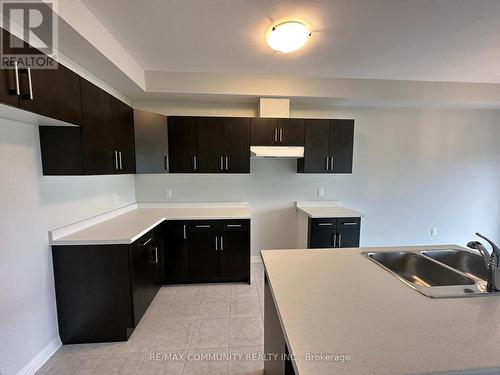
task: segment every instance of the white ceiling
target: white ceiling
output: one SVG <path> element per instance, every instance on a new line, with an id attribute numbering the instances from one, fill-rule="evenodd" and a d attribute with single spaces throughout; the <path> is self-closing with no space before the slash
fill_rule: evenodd
<path id="1" fill-rule="evenodd" d="M 234 74 L 275 74 L 293 76 L 414 80 L 500 83 L 500 0 L 233 0 L 81 0 L 146 71 L 227 73 Z M 285 19 L 300 19 L 311 25 L 314 34 L 304 49 L 292 54 L 280 54 L 271 51 L 265 43 L 264 36 L 268 26 Z"/>

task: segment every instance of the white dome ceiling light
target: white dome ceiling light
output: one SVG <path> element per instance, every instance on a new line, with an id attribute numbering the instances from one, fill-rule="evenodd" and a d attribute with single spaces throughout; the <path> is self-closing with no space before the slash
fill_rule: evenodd
<path id="1" fill-rule="evenodd" d="M 294 21 L 287 21 L 272 27 L 267 36 L 267 44 L 274 50 L 286 53 L 292 52 L 304 46 L 308 40 L 312 33 L 307 26 L 300 22 Z"/>

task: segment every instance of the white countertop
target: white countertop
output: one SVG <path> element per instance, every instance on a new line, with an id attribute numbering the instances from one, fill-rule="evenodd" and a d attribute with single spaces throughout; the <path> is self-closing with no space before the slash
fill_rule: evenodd
<path id="1" fill-rule="evenodd" d="M 449 299 L 430 299 L 411 288 L 370 260 L 361 255 L 361 251 L 386 251 L 461 248 L 455 245 L 382 248 L 302 250 L 268 250 L 261 253 L 289 349 L 298 357 L 294 364 L 299 375 L 370 374 L 415 374 L 457 371 L 466 369 L 468 373 L 484 373 L 479 368 L 499 368 L 488 374 L 500 373 L 500 357 L 496 351 L 500 346 L 500 297 L 493 296 Z M 350 355 L 351 362 L 303 361 L 305 353 L 329 353 Z"/>
<path id="2" fill-rule="evenodd" d="M 307 216 L 311 218 L 320 218 L 353 217 L 361 217 L 365 216 L 361 213 L 342 206 L 339 201 L 327 201 L 323 202 L 319 201 L 320 202 L 296 202 L 296 206 L 299 213 L 305 214 Z"/>
<path id="3" fill-rule="evenodd" d="M 165 220 L 196 220 L 229 219 L 250 219 L 251 215 L 250 207 L 244 204 L 236 204 L 233 206 L 226 204 L 219 206 L 213 204 L 209 205 L 199 204 L 187 204 L 186 206 L 176 205 L 172 206 L 164 205 L 145 204 L 127 212 L 69 234 L 51 240 L 51 245 L 82 245 L 105 244 L 130 244 L 160 223 Z"/>

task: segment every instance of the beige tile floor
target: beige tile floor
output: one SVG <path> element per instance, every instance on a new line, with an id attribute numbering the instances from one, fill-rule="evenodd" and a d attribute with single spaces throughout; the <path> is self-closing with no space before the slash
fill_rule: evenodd
<path id="1" fill-rule="evenodd" d="M 99 374 L 138 374 L 145 375 L 168 374 L 190 375 L 197 374 L 252 375 L 263 374 L 263 363 L 257 359 L 263 351 L 263 298 L 264 276 L 262 264 L 252 264 L 252 285 L 242 284 L 215 284 L 162 287 L 131 337 L 127 342 L 95 344 L 65 345 L 54 354 L 39 371 L 38 374 L 64 375 Z"/>

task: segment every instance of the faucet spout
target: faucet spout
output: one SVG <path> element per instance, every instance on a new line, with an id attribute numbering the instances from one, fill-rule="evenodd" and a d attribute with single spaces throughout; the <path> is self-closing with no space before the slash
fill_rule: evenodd
<path id="1" fill-rule="evenodd" d="M 485 236 L 479 233 L 476 233 L 476 235 L 485 240 L 491 245 L 492 249 L 492 256 L 494 256 L 495 265 L 498 267 L 500 267 L 500 249 L 495 243 Z"/>

